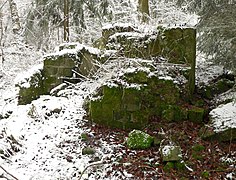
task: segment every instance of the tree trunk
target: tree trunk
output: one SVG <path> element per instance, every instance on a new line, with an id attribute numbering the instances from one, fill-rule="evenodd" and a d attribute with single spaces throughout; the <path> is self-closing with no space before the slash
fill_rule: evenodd
<path id="1" fill-rule="evenodd" d="M 64 40 L 65 42 L 69 42 L 69 0 L 64 0 Z"/>
<path id="2" fill-rule="evenodd" d="M 1 74 L 3 70 L 4 57 L 3 46 L 3 41 L 2 43 L 3 39 L 3 24 L 2 19 L 3 17 L 1 16 L 3 16 L 1 11 L 3 10 L 1 8 L 0 10 L 0 76 L 1 78 Z"/>
<path id="3" fill-rule="evenodd" d="M 20 22 L 17 8 L 16 3 L 15 4 L 14 0 L 8 0 L 10 8 L 12 20 L 12 25 L 13 23 L 12 29 L 14 33 L 16 33 L 20 30 L 21 26 L 20 28 Z"/>
<path id="4" fill-rule="evenodd" d="M 142 22 L 146 22 L 148 21 L 149 11 L 149 1 L 147 0 L 139 0 L 138 3 L 138 9 L 141 14 L 141 20 Z"/>

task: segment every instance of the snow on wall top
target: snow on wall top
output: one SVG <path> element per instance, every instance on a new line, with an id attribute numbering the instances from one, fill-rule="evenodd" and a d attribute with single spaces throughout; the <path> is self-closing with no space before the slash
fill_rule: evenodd
<path id="1" fill-rule="evenodd" d="M 121 36 L 119 37 L 124 37 L 128 39 L 143 39 L 146 35 L 145 33 L 131 32 L 123 32 L 119 33 L 116 33 L 108 38 L 111 40 L 116 40 L 117 38 L 117 37 Z"/>
<path id="2" fill-rule="evenodd" d="M 117 23 L 119 22 L 112 24 L 107 24 L 101 28 L 104 30 L 116 28 L 123 27 L 121 28 L 126 28 L 133 27 L 133 24 L 129 23 Z"/>
<path id="3" fill-rule="evenodd" d="M 66 54 L 76 55 L 79 52 L 83 50 L 83 49 L 87 51 L 91 54 L 96 55 L 98 55 L 102 52 L 99 49 L 91 47 L 78 43 L 64 43 L 60 45 L 56 48 L 56 52 L 48 54 L 43 57 L 47 58 L 46 57 L 58 56 L 62 56 Z"/>

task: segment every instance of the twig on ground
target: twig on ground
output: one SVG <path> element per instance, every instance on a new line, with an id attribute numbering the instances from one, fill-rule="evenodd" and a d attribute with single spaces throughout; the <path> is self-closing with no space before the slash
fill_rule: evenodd
<path id="1" fill-rule="evenodd" d="M 102 161 L 98 161 L 100 162 L 96 162 L 92 163 L 85 167 L 86 168 L 82 171 L 80 176 L 78 180 L 81 180 L 82 177 L 85 172 L 89 167 L 96 166 L 104 164 L 104 162 Z"/>
<path id="2" fill-rule="evenodd" d="M 0 168 L 6 173 L 16 180 L 20 180 L 19 179 L 15 177 L 15 176 L 10 173 L 4 168 L 0 165 Z"/>

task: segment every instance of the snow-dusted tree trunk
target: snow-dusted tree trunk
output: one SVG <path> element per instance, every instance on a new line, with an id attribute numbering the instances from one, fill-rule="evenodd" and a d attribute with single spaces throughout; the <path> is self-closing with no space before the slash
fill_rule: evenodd
<path id="1" fill-rule="evenodd" d="M 69 42 L 69 0 L 64 0 L 64 40 L 65 42 Z"/>
<path id="2" fill-rule="evenodd" d="M 18 12 L 16 2 L 15 4 L 14 0 L 8 0 L 10 8 L 12 21 L 12 26 L 13 24 L 12 29 L 14 33 L 17 33 L 20 29 L 20 22 Z"/>
<path id="3" fill-rule="evenodd" d="M 149 11 L 149 0 L 139 0 L 138 3 L 138 9 L 141 14 L 142 18 L 141 16 L 141 20 L 144 22 L 147 22 L 148 21 Z"/>
<path id="4" fill-rule="evenodd" d="M 4 55 L 3 50 L 3 42 L 2 44 L 3 38 L 3 21 L 2 8 L 0 11 L 0 75 L 1 77 L 1 72 L 3 69 L 4 56 L 3 58 Z"/>

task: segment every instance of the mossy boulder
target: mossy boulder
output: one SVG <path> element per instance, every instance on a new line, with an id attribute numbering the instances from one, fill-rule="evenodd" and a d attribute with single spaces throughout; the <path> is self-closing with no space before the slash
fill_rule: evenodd
<path id="1" fill-rule="evenodd" d="M 126 143 L 128 148 L 131 149 L 146 149 L 151 147 L 154 141 L 154 138 L 148 134 L 145 133 L 139 130 L 134 130 L 130 132 L 127 139 Z"/>

